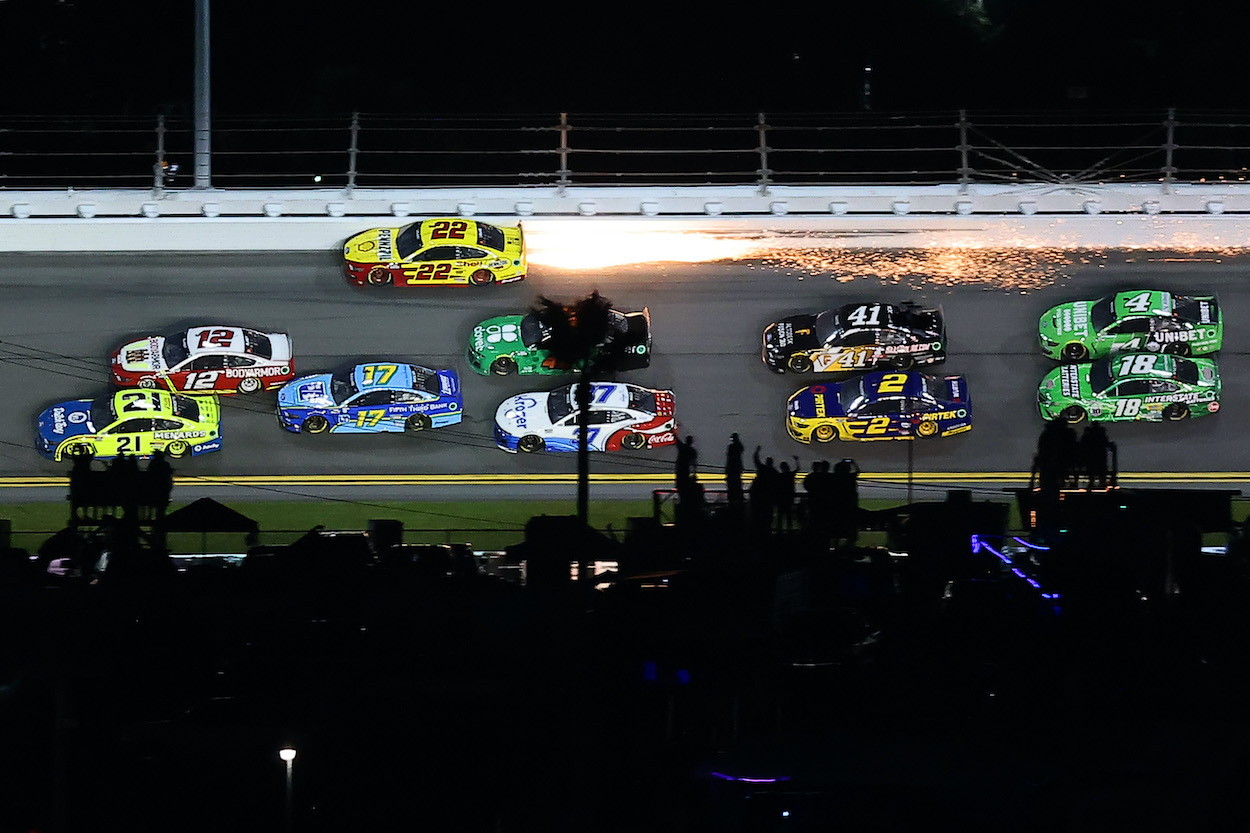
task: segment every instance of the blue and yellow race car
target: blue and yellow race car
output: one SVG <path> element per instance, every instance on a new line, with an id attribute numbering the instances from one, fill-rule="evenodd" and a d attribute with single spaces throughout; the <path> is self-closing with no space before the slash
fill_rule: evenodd
<path id="1" fill-rule="evenodd" d="M 306 434 L 341 433 L 416 432 L 461 423 L 463 404 L 458 377 L 454 370 L 437 370 L 411 364 L 381 361 L 356 365 L 346 370 L 297 378 L 282 387 L 277 396 L 278 421 L 287 430 Z"/>
<path id="2" fill-rule="evenodd" d="M 872 372 L 837 383 L 817 384 L 800 389 L 789 398 L 787 409 L 787 430 L 791 437 L 804 443 L 844 440 L 902 440 L 955 435 L 972 428 L 972 409 L 966 381 L 962 376 L 939 377 L 912 371 L 908 372 Z"/>

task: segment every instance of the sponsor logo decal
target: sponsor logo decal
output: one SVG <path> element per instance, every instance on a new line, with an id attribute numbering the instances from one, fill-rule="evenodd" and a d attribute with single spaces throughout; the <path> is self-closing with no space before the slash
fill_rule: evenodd
<path id="1" fill-rule="evenodd" d="M 668 431 L 658 434 L 652 435 L 649 441 L 652 446 L 667 444 L 675 442 L 675 437 L 672 431 Z"/>
<path id="2" fill-rule="evenodd" d="M 68 414 L 67 418 L 69 422 L 74 424 L 85 423 L 88 416 L 86 412 L 76 411 Z"/>
<path id="3" fill-rule="evenodd" d="M 207 431 L 157 431 L 153 433 L 154 439 L 163 440 L 189 439 L 207 436 Z"/>
<path id="4" fill-rule="evenodd" d="M 67 425 L 66 421 L 64 408 L 57 407 L 52 410 L 53 426 L 53 432 L 59 435 L 64 433 Z"/>
<path id="5" fill-rule="evenodd" d="M 393 259 L 394 253 L 392 239 L 392 233 L 390 229 L 382 229 L 378 231 L 377 247 L 378 251 L 377 256 L 377 260 L 383 262 L 389 262 Z"/>
<path id="6" fill-rule="evenodd" d="M 225 378 L 265 377 L 284 376 L 289 375 L 290 370 L 289 366 L 270 366 L 266 367 L 232 368 L 225 368 Z"/>
<path id="7" fill-rule="evenodd" d="M 1219 402 L 1215 401 L 1211 401 L 1207 406 L 1207 408 L 1210 413 L 1214 413 L 1218 411 L 1220 406 Z"/>
<path id="8" fill-rule="evenodd" d="M 221 448 L 221 440 L 217 440 L 210 442 L 193 446 L 193 453 L 200 453 L 209 451 L 218 450 Z"/>
<path id="9" fill-rule="evenodd" d="M 1079 368 L 1075 365 L 1065 365 L 1061 370 L 1060 378 L 1062 394 L 1066 397 L 1073 398 L 1079 398 L 1080 393 L 1079 376 Z"/>
<path id="10" fill-rule="evenodd" d="M 537 407 L 537 400 L 531 397 L 525 396 L 518 396 L 513 399 L 512 406 L 504 412 L 505 419 L 510 419 L 517 428 L 528 428 L 528 423 L 526 413 L 527 410 Z"/>

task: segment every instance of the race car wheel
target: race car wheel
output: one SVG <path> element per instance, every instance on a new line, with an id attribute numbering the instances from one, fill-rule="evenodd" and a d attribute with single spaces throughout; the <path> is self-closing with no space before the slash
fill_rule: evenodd
<path id="1" fill-rule="evenodd" d="M 78 457 L 90 457 L 95 455 L 95 447 L 91 443 L 81 442 L 70 445 L 66 448 L 65 455 L 71 458 Z"/>
<path id="2" fill-rule="evenodd" d="M 1190 411 L 1187 405 L 1180 403 L 1170 403 L 1164 410 L 1163 415 L 1166 420 L 1171 421 L 1181 421 L 1187 419 L 1190 415 Z"/>
<path id="3" fill-rule="evenodd" d="M 792 354 L 789 358 L 787 365 L 790 370 L 797 373 L 805 373 L 811 371 L 812 365 L 810 358 L 803 354 Z"/>
<path id="4" fill-rule="evenodd" d="M 238 383 L 237 390 L 238 394 L 252 394 L 262 390 L 262 385 L 261 380 L 257 377 L 245 377 Z"/>
<path id="5" fill-rule="evenodd" d="M 1076 405 L 1067 406 L 1060 414 L 1060 418 L 1072 425 L 1076 425 L 1084 421 L 1087 417 L 1087 412 L 1081 407 Z"/>
<path id="6" fill-rule="evenodd" d="M 488 285 L 494 282 L 495 278 L 494 274 L 489 269 L 479 269 L 471 273 L 469 280 L 472 284 L 480 286 Z"/>
<path id="7" fill-rule="evenodd" d="M 306 419 L 302 424 L 301 429 L 301 433 L 311 434 L 315 435 L 325 433 L 330 427 L 328 420 L 324 416 L 314 414 Z"/>
<path id="8" fill-rule="evenodd" d="M 165 449 L 166 455 L 172 459 L 179 459 L 185 457 L 188 453 L 190 449 L 188 444 L 182 440 L 174 440 L 167 445 Z"/>
<path id="9" fill-rule="evenodd" d="M 155 389 L 157 386 L 157 381 L 152 378 L 144 378 L 139 381 L 138 386 L 143 389 Z"/>
<path id="10" fill-rule="evenodd" d="M 898 355 L 889 359 L 888 364 L 893 368 L 899 370 L 908 370 L 913 366 L 914 360 L 912 356 L 908 355 Z"/>
<path id="11" fill-rule="evenodd" d="M 517 447 L 519 452 L 530 453 L 542 450 L 544 447 L 544 441 L 540 437 L 533 435 L 527 435 L 520 438 Z"/>
<path id="12" fill-rule="evenodd" d="M 429 428 L 431 424 L 430 420 L 427 415 L 417 414 L 408 418 L 405 422 L 405 431 L 409 433 L 415 433 L 420 432 Z"/>
<path id="13" fill-rule="evenodd" d="M 1176 342 L 1164 345 L 1163 352 L 1168 354 L 1180 356 L 1188 356 L 1190 353 L 1190 348 L 1188 344 L 1184 343 L 1174 343 Z"/>
<path id="14" fill-rule="evenodd" d="M 829 442 L 833 440 L 837 437 L 837 431 L 831 424 L 820 424 L 814 429 L 812 434 L 813 438 L 820 442 Z"/>
<path id="15" fill-rule="evenodd" d="M 932 421 L 923 421 L 916 425 L 915 432 L 918 437 L 931 437 L 937 434 L 938 430 L 938 426 L 936 422 Z"/>
<path id="16" fill-rule="evenodd" d="M 643 448 L 647 445 L 646 437 L 640 433 L 634 432 L 625 435 L 622 439 L 622 447 L 629 450 L 638 450 Z"/>
<path id="17" fill-rule="evenodd" d="M 1088 357 L 1088 350 L 1083 344 L 1077 343 L 1069 343 L 1063 347 L 1061 354 L 1062 359 L 1066 361 L 1082 361 Z"/>
<path id="18" fill-rule="evenodd" d="M 518 368 L 516 361 L 510 357 L 499 357 L 493 361 L 490 366 L 490 370 L 492 374 L 500 376 L 507 376 L 517 372 Z"/>
<path id="19" fill-rule="evenodd" d="M 379 266 L 374 266 L 368 274 L 367 280 L 370 285 L 377 286 L 385 286 L 391 284 L 393 279 L 389 270 Z"/>

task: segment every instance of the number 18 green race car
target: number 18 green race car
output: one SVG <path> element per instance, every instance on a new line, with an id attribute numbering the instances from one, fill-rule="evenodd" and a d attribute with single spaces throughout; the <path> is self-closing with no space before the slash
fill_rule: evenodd
<path id="1" fill-rule="evenodd" d="M 1094 421 L 1177 421 L 1216 413 L 1220 408 L 1221 383 L 1216 363 L 1213 359 L 1197 358 L 1192 359 L 1153 353 L 1125 353 L 1086 364 L 1067 364 L 1053 369 L 1043 378 L 1038 391 L 1039 410 L 1043 419 L 1061 418 L 1072 424 L 1082 423 L 1087 417 Z"/>

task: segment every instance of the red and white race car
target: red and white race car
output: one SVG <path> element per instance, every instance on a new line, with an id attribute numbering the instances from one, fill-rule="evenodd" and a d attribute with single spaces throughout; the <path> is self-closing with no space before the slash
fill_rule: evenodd
<path id="1" fill-rule="evenodd" d="M 222 326 L 201 326 L 165 335 L 153 335 L 124 344 L 112 356 L 111 369 L 114 382 L 121 387 L 155 388 L 159 386 L 185 393 L 249 394 L 279 387 L 295 377 L 289 336 L 281 333 L 264 333 L 242 327 Z"/>

